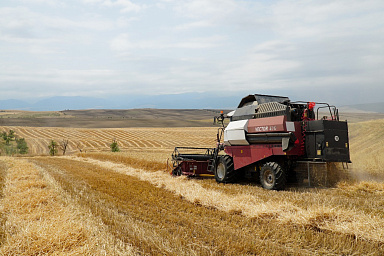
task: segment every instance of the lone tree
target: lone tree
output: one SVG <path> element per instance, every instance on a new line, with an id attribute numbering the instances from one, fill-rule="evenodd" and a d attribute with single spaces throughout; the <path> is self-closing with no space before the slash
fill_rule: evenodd
<path id="1" fill-rule="evenodd" d="M 8 135 L 7 132 L 4 131 L 1 135 L 3 139 L 4 140 L 6 145 L 10 145 L 10 143 L 15 137 L 14 132 L 13 130 L 9 130 L 9 131 Z"/>
<path id="2" fill-rule="evenodd" d="M 9 130 L 9 135 L 8 136 L 11 140 L 15 138 L 15 131 L 13 130 Z"/>
<path id="3" fill-rule="evenodd" d="M 62 150 L 63 154 L 64 155 L 65 155 L 69 141 L 68 139 L 63 139 L 60 143 L 60 149 Z"/>
<path id="4" fill-rule="evenodd" d="M 48 146 L 49 150 L 49 154 L 52 156 L 54 156 L 58 151 L 57 146 L 58 148 L 58 146 L 57 142 L 56 142 L 52 139 L 49 145 Z"/>
<path id="5" fill-rule="evenodd" d="M 86 153 L 86 148 L 81 147 L 81 142 L 79 142 L 77 143 L 77 147 L 79 150 L 81 154 L 84 150 L 84 153 Z"/>
<path id="6" fill-rule="evenodd" d="M 113 139 L 112 145 L 111 143 L 110 146 L 112 152 L 119 152 L 120 150 L 117 142 L 116 139 Z"/>
<path id="7" fill-rule="evenodd" d="M 27 154 L 28 152 L 28 147 L 26 142 L 24 138 L 17 139 L 16 137 L 17 149 L 20 154 Z"/>

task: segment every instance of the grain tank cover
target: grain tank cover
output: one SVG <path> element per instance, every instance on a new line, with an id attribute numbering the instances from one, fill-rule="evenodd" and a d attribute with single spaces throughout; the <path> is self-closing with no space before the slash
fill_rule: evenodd
<path id="1" fill-rule="evenodd" d="M 290 100 L 288 97 L 280 96 L 265 95 L 259 94 L 252 94 L 254 95 L 249 95 L 243 98 L 237 108 L 242 108 L 243 106 L 252 105 L 258 105 L 271 102 L 275 102 L 280 103 L 289 102 Z"/>
<path id="2" fill-rule="evenodd" d="M 264 104 L 268 105 L 273 104 L 282 105 L 285 110 L 286 106 L 282 104 L 290 101 L 288 97 L 278 96 L 267 95 L 257 94 L 252 94 L 254 95 L 249 95 L 243 98 L 240 103 L 236 110 L 234 112 L 231 117 L 231 121 L 250 119 L 255 118 L 255 113 L 259 106 Z"/>

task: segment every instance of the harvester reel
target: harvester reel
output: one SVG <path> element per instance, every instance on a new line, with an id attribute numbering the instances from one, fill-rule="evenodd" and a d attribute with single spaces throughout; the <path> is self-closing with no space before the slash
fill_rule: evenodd
<path id="1" fill-rule="evenodd" d="M 271 190 L 281 190 L 285 188 L 286 180 L 286 176 L 284 170 L 278 163 L 274 162 L 268 162 L 262 166 L 260 173 L 260 182 L 263 187 L 263 188 Z"/>
<path id="2" fill-rule="evenodd" d="M 215 178 L 218 183 L 227 183 L 234 182 L 236 179 L 236 173 L 234 169 L 234 165 L 232 157 L 228 155 L 224 155 L 219 157 L 217 167 L 215 173 Z"/>

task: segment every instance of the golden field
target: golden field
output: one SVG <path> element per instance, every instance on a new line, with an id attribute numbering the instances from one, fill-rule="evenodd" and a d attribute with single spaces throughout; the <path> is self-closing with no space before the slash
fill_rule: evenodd
<path id="1" fill-rule="evenodd" d="M 99 129 L 2 126 L 2 131 L 14 130 L 17 136 L 26 138 L 31 153 L 26 157 L 0 157 L 0 189 L 1 193 L 0 224 L 0 255 L 328 255 L 384 255 L 384 120 L 350 123 L 351 164 L 348 171 L 353 179 L 340 182 L 333 188 L 291 187 L 284 191 L 266 191 L 256 183 L 228 184 L 218 184 L 212 179 L 189 179 L 185 177 L 172 178 L 166 170 L 166 162 L 175 146 L 214 147 L 217 128 L 212 127 L 194 128 L 121 128 Z M 58 141 L 69 139 L 69 147 L 65 156 L 48 157 L 48 144 L 51 139 Z M 111 154 L 109 146 L 115 138 L 122 152 Z"/>
<path id="2" fill-rule="evenodd" d="M 29 147 L 29 151 L 31 155 L 48 155 L 49 151 L 48 147 L 49 143 L 52 139 L 59 143 L 64 139 L 69 141 L 67 152 L 69 154 L 78 153 L 110 151 L 110 145 L 115 138 L 121 150 L 125 152 L 136 151 L 146 152 L 151 151 L 155 152 L 172 151 L 175 145 L 184 145 L 206 147 L 215 147 L 215 141 L 217 128 L 213 127 L 185 128 L 119 128 L 97 129 L 67 128 L 29 127 L 21 127 L 1 126 L 0 132 L 14 130 L 16 135 L 25 139 Z"/>

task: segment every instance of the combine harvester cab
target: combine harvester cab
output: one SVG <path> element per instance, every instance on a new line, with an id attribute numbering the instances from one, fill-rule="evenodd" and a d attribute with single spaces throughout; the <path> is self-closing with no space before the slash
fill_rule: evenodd
<path id="1" fill-rule="evenodd" d="M 296 167 L 304 163 L 308 170 L 308 179 L 310 184 L 309 166 L 314 163 L 350 162 L 347 121 L 339 121 L 338 109 L 326 103 L 302 102 L 291 102 L 288 97 L 275 96 L 255 94 L 244 97 L 237 108 L 225 116 L 223 114 L 217 119 L 224 126 L 218 131 L 216 148 L 204 148 L 205 153 L 195 154 L 181 154 L 178 150 L 187 148 L 176 148 L 172 157 L 174 164 L 173 174 L 195 176 L 209 174 L 213 174 L 217 182 L 222 183 L 234 182 L 241 176 L 258 176 L 263 187 L 267 189 L 279 190 L 284 188 L 288 179 L 301 181 Z M 224 123 L 225 117 L 231 121 L 225 128 Z M 319 118 L 319 114 L 325 111 L 327 115 Z"/>

